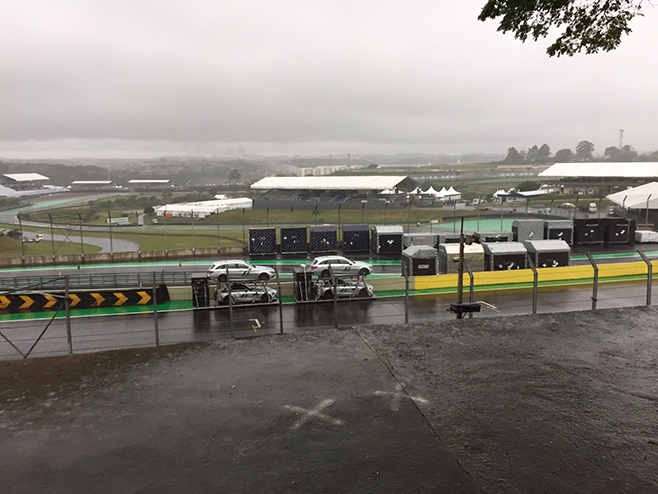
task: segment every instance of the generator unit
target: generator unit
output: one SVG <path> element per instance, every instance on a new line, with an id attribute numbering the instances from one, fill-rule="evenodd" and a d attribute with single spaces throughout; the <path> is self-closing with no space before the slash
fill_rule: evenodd
<path id="1" fill-rule="evenodd" d="M 335 225 L 319 225 L 309 227 L 310 247 L 310 252 L 315 253 L 330 253 L 337 252 L 337 229 Z"/>
<path id="2" fill-rule="evenodd" d="M 601 245 L 605 242 L 606 219 L 574 219 L 574 236 L 573 245 Z"/>
<path id="3" fill-rule="evenodd" d="M 636 221 L 634 219 L 620 218 L 606 218 L 605 221 L 606 226 L 604 244 L 633 244 L 635 240 Z"/>
<path id="4" fill-rule="evenodd" d="M 342 229 L 343 237 L 343 252 L 368 252 L 370 249 L 370 230 L 368 224 L 355 224 L 351 225 L 343 225 Z"/>
<path id="5" fill-rule="evenodd" d="M 459 243 L 460 241 L 460 234 L 458 233 L 439 233 L 438 236 L 438 244 L 455 243 Z"/>
<path id="6" fill-rule="evenodd" d="M 306 227 L 280 227 L 280 248 L 281 254 L 287 254 L 304 253 L 308 252 L 308 232 Z"/>
<path id="7" fill-rule="evenodd" d="M 573 238 L 574 228 L 572 220 L 546 220 L 544 223 L 544 239 L 549 240 L 562 240 L 566 242 L 570 245 L 573 244 Z"/>
<path id="8" fill-rule="evenodd" d="M 544 240 L 545 230 L 544 220 L 540 219 L 526 219 L 524 220 L 514 220 L 512 223 L 512 227 L 513 241 L 518 242 L 522 242 L 526 240 Z"/>
<path id="9" fill-rule="evenodd" d="M 509 242 L 513 241 L 513 236 L 512 232 L 506 231 L 486 231 L 482 232 L 473 232 L 473 240 L 478 243 L 493 242 Z"/>
<path id="10" fill-rule="evenodd" d="M 451 244 L 439 244 L 438 248 L 439 274 L 447 274 L 458 273 L 459 256 L 460 244 L 449 243 Z M 470 269 L 474 272 L 484 270 L 484 250 L 482 244 L 472 244 L 470 245 L 464 245 L 464 258 L 467 262 Z"/>
<path id="11" fill-rule="evenodd" d="M 410 276 L 424 276 L 437 274 L 438 256 L 437 249 L 429 246 L 421 245 L 414 245 L 405 249 L 402 253 L 402 275 L 406 273 Z"/>
<path id="12" fill-rule="evenodd" d="M 485 271 L 493 271 L 527 269 L 527 250 L 523 243 L 515 242 L 497 242 L 493 243 L 486 243 L 482 244 L 484 251 L 484 267 Z"/>
<path id="13" fill-rule="evenodd" d="M 312 272 L 307 270 L 305 266 L 302 266 L 293 268 L 293 293 L 294 297 L 297 302 L 305 302 L 315 300 L 317 293 L 317 287 L 313 280 Z"/>
<path id="14" fill-rule="evenodd" d="M 378 254 L 401 254 L 402 248 L 403 227 L 398 225 L 394 225 L 390 226 L 375 226 L 371 228 L 371 245 L 372 251 Z"/>
<path id="15" fill-rule="evenodd" d="M 196 273 L 191 275 L 192 297 L 193 307 L 196 308 L 210 307 L 210 297 L 209 280 L 206 273 Z"/>
<path id="16" fill-rule="evenodd" d="M 258 255 L 276 255 L 277 251 L 276 234 L 276 230 L 273 226 L 272 228 L 249 228 L 249 253 L 251 256 Z"/>
<path id="17" fill-rule="evenodd" d="M 570 247 L 564 240 L 537 240 L 535 241 L 525 241 L 524 245 L 537 268 L 569 266 Z"/>
<path id="18" fill-rule="evenodd" d="M 418 245 L 436 247 L 438 240 L 438 234 L 403 234 L 403 247 L 407 248 L 411 246 Z"/>

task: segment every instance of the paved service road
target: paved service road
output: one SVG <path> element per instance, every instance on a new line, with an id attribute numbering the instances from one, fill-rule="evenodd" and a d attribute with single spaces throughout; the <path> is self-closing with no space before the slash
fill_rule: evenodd
<path id="1" fill-rule="evenodd" d="M 151 313 L 72 318 L 73 352 L 83 352 L 131 346 L 152 346 L 155 340 L 154 319 Z M 202 341 L 231 338 L 229 309 L 221 308 L 158 312 L 159 341 L 164 344 L 188 341 Z M 403 324 L 405 309 L 403 296 L 369 300 L 339 301 L 337 315 L 339 328 L 367 324 Z M 334 302 L 320 302 L 309 304 L 287 304 L 282 307 L 284 333 L 291 333 L 309 330 L 334 328 Z M 270 306 L 244 306 L 234 308 L 233 333 L 237 338 L 279 333 L 280 329 L 278 305 Z M 591 309 L 592 305 L 592 290 L 540 291 L 538 299 L 538 312 L 548 314 Z M 530 314 L 532 310 L 531 293 L 476 295 L 476 301 L 484 301 L 497 310 L 484 306 L 475 318 Z M 456 317 L 446 310 L 456 296 L 422 295 L 409 298 L 409 322 L 450 320 Z M 599 287 L 598 308 L 611 308 L 640 306 L 646 304 L 646 285 L 619 285 L 607 286 L 602 283 Z M 0 331 L 26 353 L 47 324 L 46 320 L 0 322 Z M 50 355 L 67 353 L 66 328 L 63 319 L 53 323 L 35 349 L 33 355 Z M 0 358 L 15 358 L 20 355 L 0 337 Z"/>

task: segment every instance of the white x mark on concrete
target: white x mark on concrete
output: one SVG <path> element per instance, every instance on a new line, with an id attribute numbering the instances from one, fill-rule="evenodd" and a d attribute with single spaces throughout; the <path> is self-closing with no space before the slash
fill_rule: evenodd
<path id="1" fill-rule="evenodd" d="M 285 408 L 299 414 L 303 414 L 291 428 L 291 429 L 295 430 L 301 427 L 303 424 L 312 419 L 320 419 L 335 425 L 342 425 L 344 421 L 334 418 L 322 413 L 323 410 L 331 406 L 335 403 L 335 400 L 330 399 L 326 399 L 314 408 L 310 410 L 296 406 L 286 405 Z"/>
<path id="2" fill-rule="evenodd" d="M 382 396 L 390 398 L 391 411 L 398 411 L 400 407 L 400 403 L 402 399 L 410 398 L 415 402 L 426 403 L 429 401 L 419 396 L 410 396 L 405 393 L 402 386 L 398 383 L 395 387 L 395 392 L 377 391 L 373 392 L 375 396 Z"/>

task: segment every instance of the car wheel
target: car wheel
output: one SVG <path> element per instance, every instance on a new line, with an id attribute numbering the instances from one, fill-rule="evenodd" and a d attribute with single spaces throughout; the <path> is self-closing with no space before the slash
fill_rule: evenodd
<path id="1" fill-rule="evenodd" d="M 321 273 L 321 277 L 324 278 L 328 278 L 330 277 L 330 273 L 329 270 L 323 270 Z"/>
<path id="2" fill-rule="evenodd" d="M 267 294 L 263 294 L 260 299 L 260 302 L 263 303 L 267 303 L 269 302 L 269 298 Z"/>
<path id="3" fill-rule="evenodd" d="M 231 297 L 227 296 L 222 300 L 222 304 L 227 306 L 230 305 L 230 298 Z M 234 305 L 234 302 L 233 303 Z"/>
<path id="4" fill-rule="evenodd" d="M 217 280 L 220 282 L 226 282 L 227 280 L 227 276 L 226 274 L 222 274 L 218 276 Z"/>
<path id="5" fill-rule="evenodd" d="M 270 279 L 270 276 L 266 273 L 261 273 L 260 275 L 259 273 L 258 279 L 261 281 L 266 281 Z"/>
<path id="6" fill-rule="evenodd" d="M 369 270 L 367 268 L 363 268 L 359 271 L 359 275 L 362 276 L 367 276 L 369 274 Z"/>
<path id="7" fill-rule="evenodd" d="M 366 288 L 362 288 L 358 291 L 357 296 L 357 297 L 361 298 L 365 298 L 368 296 L 368 292 Z"/>
<path id="8" fill-rule="evenodd" d="M 323 298 L 327 300 L 333 299 L 334 295 L 333 294 L 333 290 L 328 290 L 323 293 Z"/>

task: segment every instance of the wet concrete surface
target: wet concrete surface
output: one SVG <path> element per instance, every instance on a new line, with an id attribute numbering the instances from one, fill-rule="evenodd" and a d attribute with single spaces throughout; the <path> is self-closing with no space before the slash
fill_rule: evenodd
<path id="1" fill-rule="evenodd" d="M 121 351 L 0 363 L 0 476 L 5 493 L 143 492 L 365 492 L 658 493 L 658 425 L 657 308 L 635 308 L 399 325 L 358 325 L 351 329 L 301 333 L 190 346 Z"/>

